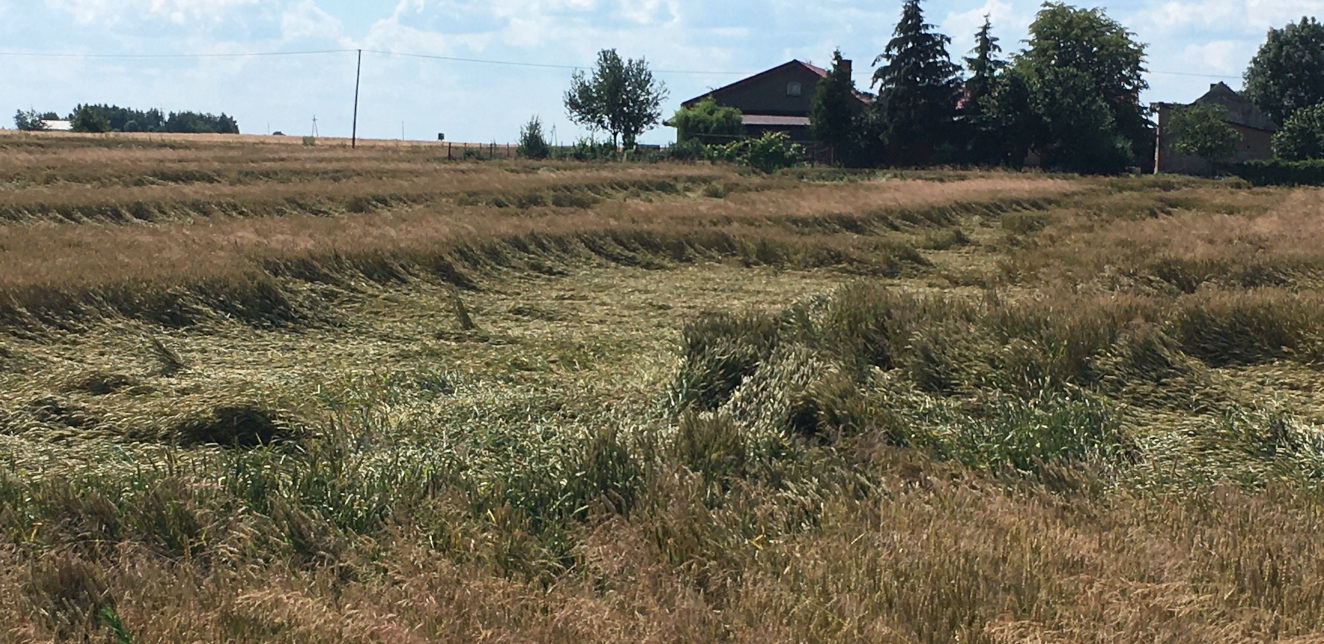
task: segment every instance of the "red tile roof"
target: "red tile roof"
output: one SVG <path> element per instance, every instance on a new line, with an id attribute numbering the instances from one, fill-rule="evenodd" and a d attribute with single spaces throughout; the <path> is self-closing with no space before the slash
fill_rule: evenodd
<path id="1" fill-rule="evenodd" d="M 809 63 L 797 60 L 793 60 L 786 63 L 708 92 L 702 95 L 683 102 L 683 106 L 688 108 L 704 98 L 756 80 L 764 76 L 792 66 L 800 66 L 820 77 L 827 77 L 828 71 Z M 859 92 L 855 92 L 861 101 L 867 103 L 872 102 L 872 96 Z"/>
<path id="2" fill-rule="evenodd" d="M 821 77 L 827 77 L 828 71 L 822 68 L 812 65 L 811 63 L 799 61 L 794 62 L 800 62 L 800 64 L 817 74 Z"/>

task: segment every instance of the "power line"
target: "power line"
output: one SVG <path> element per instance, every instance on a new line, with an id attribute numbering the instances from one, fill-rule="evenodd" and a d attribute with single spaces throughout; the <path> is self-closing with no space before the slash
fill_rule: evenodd
<path id="1" fill-rule="evenodd" d="M 97 54 L 75 53 L 19 52 L 0 52 L 0 57 L 61 58 L 134 59 L 177 59 L 222 58 L 269 57 L 316 55 L 354 52 L 354 49 L 336 49 L 332 50 L 318 50 L 283 52 L 212 53 L 190 54 Z"/>
<path id="2" fill-rule="evenodd" d="M 224 53 L 124 54 L 48 52 L 22 52 L 0 51 L 0 57 L 53 58 L 63 59 L 78 58 L 109 59 L 183 59 L 285 57 L 354 53 L 360 51 L 356 49 L 328 49 L 324 50 Z M 573 65 L 472 58 L 369 49 L 363 49 L 364 52 L 391 57 L 401 57 L 452 62 L 544 69 L 554 69 L 574 71 L 590 69 L 590 65 Z M 751 72 L 704 70 L 679 70 L 657 69 L 654 74 L 675 75 L 748 76 Z M 1240 80 L 1240 76 L 1184 72 L 1149 70 L 1149 74 Z"/>
<path id="3" fill-rule="evenodd" d="M 381 55 L 467 63 L 552 69 L 573 70 L 583 70 L 588 69 L 592 66 L 534 63 L 468 58 L 400 52 L 366 49 L 362 51 Z M 659 69 L 653 72 L 657 74 L 690 75 L 737 75 L 746 76 L 752 74 L 747 72 L 686 70 L 675 70 Z"/>
<path id="4" fill-rule="evenodd" d="M 465 58 L 423 54 L 364 49 L 365 52 L 381 55 L 456 62 L 511 66 L 535 68 L 577 70 L 585 69 L 586 67 L 579 66 L 552 64 L 530 63 L 507 61 Z"/>
<path id="5" fill-rule="evenodd" d="M 273 52 L 215 53 L 135 54 L 77 53 L 21 52 L 0 51 L 0 57 L 53 58 L 65 59 L 78 58 L 113 59 L 192 59 L 217 58 L 284 57 L 352 53 L 360 51 L 355 49 L 330 49 L 320 50 Z M 403 57 L 454 62 L 532 68 L 569 70 L 573 71 L 589 69 L 590 65 L 569 65 L 458 57 L 368 49 L 361 51 L 390 57 Z M 653 70 L 657 74 L 684 75 L 721 75 L 742 76 L 751 74 L 744 72 L 704 70 L 661 70 Z"/>

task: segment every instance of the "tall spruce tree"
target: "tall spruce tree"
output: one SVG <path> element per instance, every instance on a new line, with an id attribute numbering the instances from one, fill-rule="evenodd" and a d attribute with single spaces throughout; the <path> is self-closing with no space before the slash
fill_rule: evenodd
<path id="1" fill-rule="evenodd" d="M 920 0 L 905 0 L 901 19 L 883 53 L 875 59 L 874 66 L 885 63 L 874 72 L 873 80 L 880 93 L 875 105 L 884 129 L 883 139 L 887 147 L 887 157 L 892 163 L 916 165 L 930 162 L 939 147 L 951 142 L 959 90 L 960 68 L 952 62 L 946 50 L 951 38 L 934 31 L 934 26 L 924 22 Z"/>
<path id="2" fill-rule="evenodd" d="M 862 104 L 857 95 L 850 71 L 839 50 L 834 51 L 832 67 L 826 78 L 818 82 L 811 103 L 809 116 L 811 133 L 818 142 L 832 147 L 838 160 L 845 156 L 848 145 L 854 139 L 856 120 L 861 110 Z"/>
<path id="3" fill-rule="evenodd" d="M 997 43 L 999 39 L 992 36 L 990 19 L 986 14 L 984 23 L 976 35 L 976 44 L 971 57 L 965 58 L 966 67 L 970 74 L 964 85 L 965 89 L 964 103 L 962 110 L 969 139 L 968 153 L 973 162 L 988 163 L 998 160 L 1002 147 L 1000 143 L 996 125 L 988 116 L 987 107 L 994 89 L 998 74 L 1006 64 L 996 56 L 1001 50 Z"/>
<path id="4" fill-rule="evenodd" d="M 991 35 L 991 22 L 986 14 L 984 24 L 976 34 L 976 46 L 971 52 L 973 56 L 965 58 L 966 67 L 971 75 L 965 83 L 965 89 L 967 112 L 976 113 L 980 110 L 980 102 L 991 93 L 997 74 L 1006 64 L 996 56 L 1002 51 L 997 43 L 999 39 Z"/>

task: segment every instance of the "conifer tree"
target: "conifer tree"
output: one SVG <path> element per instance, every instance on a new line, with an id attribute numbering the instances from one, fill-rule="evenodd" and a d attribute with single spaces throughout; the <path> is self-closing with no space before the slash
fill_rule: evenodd
<path id="1" fill-rule="evenodd" d="M 839 49 L 834 52 L 832 68 L 826 78 L 818 82 L 811 101 L 810 114 L 810 129 L 816 141 L 831 146 L 836 152 L 838 157 L 842 156 L 847 145 L 855 136 L 855 122 L 863 104 L 857 97 L 854 83 Z"/>
<path id="2" fill-rule="evenodd" d="M 971 77 L 965 83 L 967 103 L 970 109 L 977 113 L 980 109 L 980 102 L 991 93 L 996 75 L 1006 63 L 996 56 L 1002 51 L 997 43 L 999 39 L 991 35 L 991 22 L 986 14 L 984 23 L 976 35 L 976 47 L 970 52 L 974 55 L 965 59 L 966 65 Z"/>
<path id="3" fill-rule="evenodd" d="M 938 147 L 950 142 L 959 91 L 959 67 L 952 62 L 946 50 L 951 38 L 934 31 L 934 26 L 924 22 L 919 0 L 905 0 L 901 19 L 883 53 L 875 59 L 874 64 L 886 63 L 876 69 L 873 79 L 879 91 L 876 108 L 883 125 L 888 157 L 895 163 L 910 165 L 928 163 Z"/>
<path id="4" fill-rule="evenodd" d="M 1001 152 L 995 125 L 987 114 L 987 107 L 997 80 L 997 75 L 1006 64 L 996 56 L 1001 51 L 996 38 L 991 35 L 991 22 L 986 14 L 984 23 L 976 35 L 976 45 L 972 52 L 973 56 L 965 58 L 966 67 L 971 76 L 965 83 L 965 97 L 962 111 L 966 119 L 967 132 L 970 138 L 968 148 L 971 159 L 977 162 L 985 163 L 997 160 Z"/>

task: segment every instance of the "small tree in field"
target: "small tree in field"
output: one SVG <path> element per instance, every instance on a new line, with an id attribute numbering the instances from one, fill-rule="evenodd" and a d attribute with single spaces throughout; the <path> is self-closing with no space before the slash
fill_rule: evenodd
<path id="1" fill-rule="evenodd" d="M 661 104 L 668 96 L 665 85 L 655 78 L 644 59 L 622 59 L 613 48 L 599 52 L 597 64 L 591 77 L 577 71 L 572 76 L 571 88 L 565 94 L 564 101 L 571 120 L 592 129 L 605 131 L 610 134 L 613 147 L 619 142 L 626 148 L 633 148 L 638 136 L 659 122 L 661 115 Z"/>
<path id="2" fill-rule="evenodd" d="M 1179 152 L 1200 157 L 1209 163 L 1211 172 L 1214 165 L 1229 160 L 1235 153 L 1241 136 L 1225 121 L 1222 108 L 1213 105 L 1195 104 L 1174 111 L 1169 122 L 1169 126 L 1174 136 L 1173 148 Z"/>
<path id="3" fill-rule="evenodd" d="M 551 149 L 544 135 L 540 117 L 534 116 L 521 128 L 517 152 L 520 156 L 531 159 L 544 159 L 550 156 Z"/>

